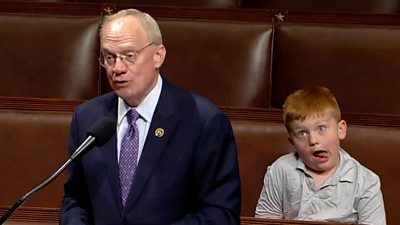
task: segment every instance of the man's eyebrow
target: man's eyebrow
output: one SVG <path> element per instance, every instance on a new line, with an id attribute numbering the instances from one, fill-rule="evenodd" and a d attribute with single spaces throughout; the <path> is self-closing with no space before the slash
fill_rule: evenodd
<path id="1" fill-rule="evenodd" d="M 116 52 L 121 54 L 122 52 L 122 54 L 132 52 L 136 52 L 136 50 L 132 47 L 126 47 L 128 48 L 121 49 L 121 51 Z M 105 48 L 101 48 L 101 51 L 107 53 L 111 54 L 115 54 L 116 53 L 110 50 Z"/>
<path id="2" fill-rule="evenodd" d="M 103 52 L 110 53 L 111 51 L 110 50 L 105 48 L 101 48 L 100 51 Z"/>

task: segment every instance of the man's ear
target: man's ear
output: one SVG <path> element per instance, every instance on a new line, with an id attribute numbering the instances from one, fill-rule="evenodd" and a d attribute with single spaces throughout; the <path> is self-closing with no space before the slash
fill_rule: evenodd
<path id="1" fill-rule="evenodd" d="M 154 59 L 155 67 L 155 68 L 159 69 L 162 65 L 165 59 L 166 55 L 166 50 L 165 46 L 161 44 L 162 45 L 157 46 L 157 48 L 153 58 Z"/>
<path id="2" fill-rule="evenodd" d="M 347 132 L 347 123 L 343 120 L 341 120 L 338 125 L 338 136 L 340 140 L 341 140 L 345 139 Z"/>

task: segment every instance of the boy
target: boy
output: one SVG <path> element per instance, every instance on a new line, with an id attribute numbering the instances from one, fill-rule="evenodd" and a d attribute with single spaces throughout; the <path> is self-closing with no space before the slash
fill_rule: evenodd
<path id="1" fill-rule="evenodd" d="M 294 146 L 294 152 L 285 155 L 276 160 L 267 170 L 264 180 L 264 185 L 256 209 L 256 217 L 307 220 L 334 221 L 379 225 L 386 225 L 385 212 L 379 177 L 350 156 L 347 152 L 340 147 L 340 141 L 346 137 L 347 123 L 341 119 L 341 113 L 336 99 L 328 89 L 323 87 L 318 87 L 307 90 L 299 90 L 289 96 L 284 103 L 283 110 L 284 123 L 288 133 L 289 142 Z"/>

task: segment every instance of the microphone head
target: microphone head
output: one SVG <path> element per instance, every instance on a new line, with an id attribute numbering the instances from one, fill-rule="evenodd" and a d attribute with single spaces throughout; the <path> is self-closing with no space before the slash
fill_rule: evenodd
<path id="1" fill-rule="evenodd" d="M 109 117 L 102 117 L 93 124 L 89 129 L 87 133 L 88 136 L 93 136 L 95 139 L 94 144 L 99 147 L 106 143 L 115 133 L 116 131 L 116 125 L 114 121 L 114 120 Z"/>

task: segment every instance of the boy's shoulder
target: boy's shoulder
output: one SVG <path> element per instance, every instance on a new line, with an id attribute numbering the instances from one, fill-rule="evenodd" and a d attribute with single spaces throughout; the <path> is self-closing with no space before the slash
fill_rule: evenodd
<path id="1" fill-rule="evenodd" d="M 272 163 L 271 168 L 274 168 L 274 170 L 292 170 L 297 168 L 298 162 L 299 157 L 298 157 L 297 153 L 293 152 L 291 152 L 281 156 Z"/>
<path id="2" fill-rule="evenodd" d="M 380 182 L 379 176 L 373 171 L 367 167 L 365 166 L 356 159 L 349 154 L 346 150 L 342 149 L 341 148 L 341 153 L 343 160 L 342 172 L 341 176 L 344 177 L 349 177 L 352 179 L 354 179 L 359 182 Z"/>

